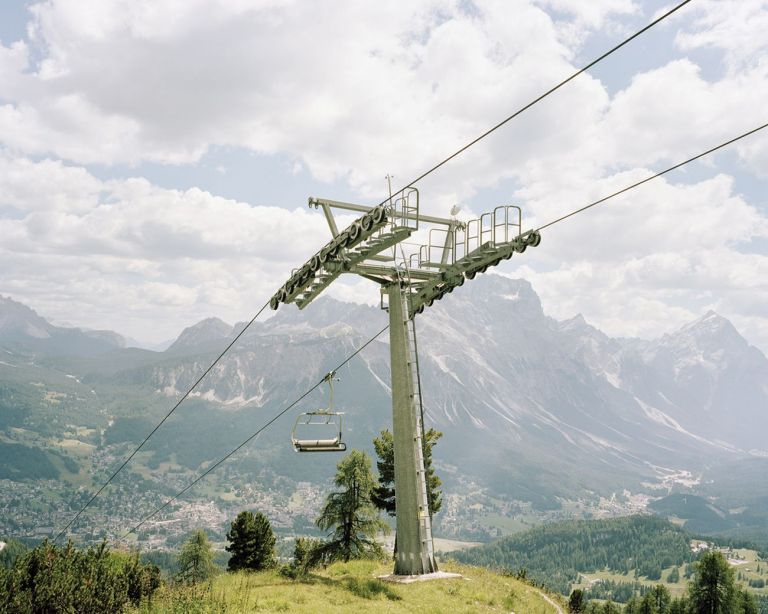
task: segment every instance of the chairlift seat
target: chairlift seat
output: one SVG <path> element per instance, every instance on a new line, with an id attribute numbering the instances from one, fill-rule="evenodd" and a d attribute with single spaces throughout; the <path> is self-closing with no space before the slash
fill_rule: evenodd
<path id="1" fill-rule="evenodd" d="M 291 441 L 294 448 L 297 452 L 342 452 L 346 450 L 346 445 L 342 440 L 342 413 L 333 412 L 328 409 L 321 409 L 316 411 L 300 414 L 297 418 L 291 433 Z M 307 431 L 312 431 L 313 438 L 307 436 Z"/>
<path id="2" fill-rule="evenodd" d="M 293 442 L 294 447 L 297 452 L 331 452 L 346 451 L 346 444 L 339 439 L 341 438 L 335 438 L 333 439 L 311 440 L 302 440 L 294 439 Z"/>

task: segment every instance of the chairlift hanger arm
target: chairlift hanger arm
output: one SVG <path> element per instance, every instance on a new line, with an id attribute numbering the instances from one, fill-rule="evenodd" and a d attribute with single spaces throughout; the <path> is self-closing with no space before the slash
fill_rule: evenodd
<path id="1" fill-rule="evenodd" d="M 322 378 L 321 382 L 326 382 L 329 387 L 329 402 L 327 408 L 302 413 L 296 419 L 291 434 L 291 441 L 294 448 L 297 452 L 340 452 L 346 450 L 346 445 L 343 441 L 342 413 L 333 411 L 334 392 L 333 381 L 339 381 L 335 371 L 330 371 Z M 308 431 L 314 436 L 306 437 Z M 333 429 L 329 432 L 329 427 Z"/>
<path id="2" fill-rule="evenodd" d="M 321 204 L 322 208 L 330 229 L 333 238 L 336 238 L 339 234 L 338 228 L 334 219 L 333 214 L 330 208 L 327 204 Z"/>

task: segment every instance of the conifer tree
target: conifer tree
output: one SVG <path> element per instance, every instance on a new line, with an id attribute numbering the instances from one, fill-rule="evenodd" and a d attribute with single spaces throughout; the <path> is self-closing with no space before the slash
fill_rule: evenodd
<path id="1" fill-rule="evenodd" d="M 732 614 L 737 594 L 734 582 L 734 572 L 723 555 L 715 550 L 703 554 L 695 567 L 695 573 L 693 581 L 689 588 L 689 597 L 692 614 Z"/>
<path id="2" fill-rule="evenodd" d="M 747 591 L 742 589 L 738 589 L 734 614 L 759 614 L 759 608 L 757 600 L 755 596 Z"/>
<path id="3" fill-rule="evenodd" d="M 396 515 L 395 502 L 394 449 L 393 435 L 391 431 L 384 429 L 379 437 L 373 440 L 377 456 L 378 484 L 373 490 L 372 499 L 377 508 L 394 517 Z M 441 480 L 436 474 L 432 462 L 432 454 L 433 448 L 444 433 L 431 428 L 424 433 L 424 461 L 427 480 L 427 495 L 430 515 L 433 516 L 440 511 L 442 503 Z"/>
<path id="4" fill-rule="evenodd" d="M 662 585 L 657 585 L 646 594 L 646 595 L 653 603 L 656 610 L 659 614 L 667 614 L 671 599 L 671 595 L 668 589 Z"/>
<path id="5" fill-rule="evenodd" d="M 356 558 L 363 558 L 382 555 L 381 547 L 375 542 L 374 537 L 379 530 L 387 531 L 388 527 L 378 516 L 378 512 L 371 500 L 371 495 L 374 485 L 370 457 L 362 451 L 354 450 L 339 462 L 334 482 L 341 490 L 329 494 L 321 514 L 316 521 L 316 525 L 323 530 L 331 530 L 330 539 L 319 551 L 326 560 L 331 561 L 340 559 L 346 561 Z"/>
<path id="6" fill-rule="evenodd" d="M 584 612 L 587 605 L 584 595 L 583 591 L 580 589 L 574 589 L 570 595 L 568 605 L 568 609 L 569 613 L 576 614 L 580 614 Z"/>
<path id="7" fill-rule="evenodd" d="M 242 511 L 238 515 L 226 535 L 227 539 L 230 543 L 225 549 L 232 554 L 227 566 L 230 571 L 245 570 L 260 570 L 270 568 L 276 564 L 275 553 L 275 537 L 268 519 L 261 511 L 254 514 L 249 511 Z"/>
<path id="8" fill-rule="evenodd" d="M 668 614 L 687 614 L 689 610 L 688 605 L 687 599 L 680 597 L 672 600 L 669 605 Z"/>
<path id="9" fill-rule="evenodd" d="M 178 558 L 178 572 L 177 577 L 180 582 L 194 584 L 204 581 L 212 577 L 215 572 L 212 549 L 206 534 L 203 530 L 196 530 L 190 537 L 182 548 Z"/>

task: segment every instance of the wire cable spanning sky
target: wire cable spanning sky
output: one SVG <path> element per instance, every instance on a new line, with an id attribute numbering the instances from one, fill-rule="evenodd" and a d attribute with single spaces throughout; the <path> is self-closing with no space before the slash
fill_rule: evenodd
<path id="1" fill-rule="evenodd" d="M 139 530 L 142 526 L 177 500 L 277 421 L 281 417 L 297 405 L 324 382 L 323 378 L 290 403 L 234 448 L 227 453 L 175 494 L 142 518 L 137 524 L 122 534 L 120 541 Z M 589 204 L 576 209 L 546 224 L 540 226 L 538 230 L 543 230 L 570 219 L 579 214 L 639 187 L 649 182 L 750 136 L 768 127 L 768 123 L 757 127 L 709 149 L 642 180 L 634 183 Z M 168 414 L 150 433 L 139 446 L 86 504 L 80 509 L 76 515 L 56 537 L 55 542 L 72 525 L 112 480 L 127 464 L 136 453 L 200 382 L 205 376 L 235 344 L 238 339 L 263 311 L 263 307 L 250 322 L 215 360 Z M 348 363 L 389 328 L 387 325 L 361 345 L 329 373 L 335 373 Z M 420 403 L 421 419 L 423 425 L 424 421 L 423 407 Z M 404 254 L 402 259 L 406 261 Z M 419 398 L 421 404 L 421 392 Z"/>
<path id="2" fill-rule="evenodd" d="M 685 0 L 657 17 L 650 23 L 607 51 L 530 102 L 490 128 L 446 158 L 432 166 L 407 185 L 413 185 L 429 176 L 440 168 L 484 139 L 580 75 L 658 24 L 672 15 L 692 0 Z M 145 445 L 152 436 L 166 421 L 235 344 L 268 306 L 265 304 L 190 387 L 178 400 L 170 410 L 78 511 L 75 515 L 58 533 L 54 539 L 56 542 L 68 530 Z M 220 461 L 213 466 L 215 468 L 257 435 L 258 431 Z M 317 387 L 316 385 L 266 425 L 266 427 Z M 386 199 L 379 204 L 387 203 Z M 163 507 L 168 506 L 169 500 Z M 404 253 L 402 258 L 406 260 Z"/>
<path id="3" fill-rule="evenodd" d="M 57 542 L 90 506 L 145 445 L 148 441 L 162 426 L 199 385 L 211 371 L 235 345 L 268 306 L 267 301 L 252 318 L 220 353 L 187 390 L 181 395 L 177 401 L 167 413 L 144 438 L 141 442 L 125 459 L 121 464 L 108 478 L 56 535 L 52 541 Z"/>
<path id="4" fill-rule="evenodd" d="M 177 336 L 181 328 L 213 315 L 232 322 L 284 282 L 287 272 L 327 240 L 322 218 L 304 206 L 309 194 L 370 204 L 380 200 L 387 172 L 401 184 L 434 165 L 435 159 L 482 134 L 496 118 L 504 118 L 670 8 L 660 0 L 604 0 L 580 3 L 561 0 L 360 3 L 343 0 L 334 13 L 314 4 L 218 2 L 52 0 L 2 3 L 0 12 L 0 291 L 59 323 L 117 331 L 151 346 Z M 648 32 L 525 113 L 526 121 L 507 124 L 419 183 L 424 212 L 444 215 L 457 203 L 467 217 L 506 203 L 522 206 L 526 227 L 535 227 L 559 216 L 569 203 L 590 201 L 748 129 L 767 98 L 768 9 L 763 0 L 694 0 Z M 768 208 L 766 182 L 768 141 L 762 133 L 631 194 L 632 206 L 553 227 L 548 249 L 504 264 L 501 273 L 531 280 L 548 314 L 561 320 L 581 312 L 592 323 L 611 335 L 656 337 L 713 309 L 732 320 L 749 341 L 768 351 Z M 338 299 L 373 303 L 375 285 L 351 280 L 332 289 Z"/>

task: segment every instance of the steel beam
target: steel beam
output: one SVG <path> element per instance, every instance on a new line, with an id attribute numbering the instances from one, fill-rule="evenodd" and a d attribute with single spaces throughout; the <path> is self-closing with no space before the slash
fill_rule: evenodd
<path id="1" fill-rule="evenodd" d="M 362 205 L 340 201 L 310 197 L 309 200 L 309 206 L 322 207 L 326 206 L 334 208 L 364 213 L 369 211 L 373 208 Z M 462 224 L 453 219 L 419 214 L 409 214 L 404 215 L 405 219 L 421 222 L 451 226 L 456 226 Z"/>
<path id="2" fill-rule="evenodd" d="M 415 402 L 417 390 L 413 372 L 415 356 L 411 356 L 412 339 L 409 330 L 407 298 L 407 291 L 396 281 L 387 287 L 390 324 L 391 382 L 392 388 L 394 461 L 396 509 L 396 535 L 395 574 L 406 576 L 428 574 L 438 571 L 435 561 L 426 487 L 426 477 L 422 446 L 423 426 L 421 422 L 419 409 Z"/>

